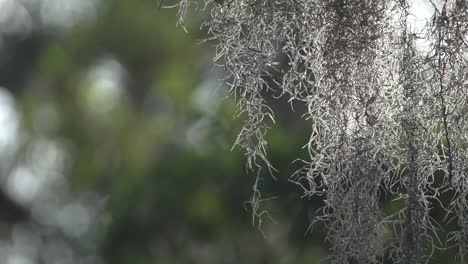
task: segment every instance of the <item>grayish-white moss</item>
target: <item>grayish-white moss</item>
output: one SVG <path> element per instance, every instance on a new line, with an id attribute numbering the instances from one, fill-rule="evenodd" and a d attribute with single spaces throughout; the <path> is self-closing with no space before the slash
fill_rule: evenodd
<path id="1" fill-rule="evenodd" d="M 316 220 L 326 224 L 332 263 L 382 263 L 384 256 L 392 258 L 395 263 L 422 263 L 428 259 L 435 248 L 456 246 L 462 263 L 468 251 L 468 60 L 468 4 L 466 0 L 427 1 L 433 6 L 434 15 L 422 30 L 411 23 L 411 3 L 406 0 L 226 0 L 204 3 L 211 11 L 211 17 L 205 24 L 211 39 L 217 43 L 214 62 L 225 70 L 225 81 L 237 103 L 238 114 L 245 116 L 245 123 L 235 143 L 246 151 L 248 168 L 258 172 L 262 168 L 274 168 L 267 158 L 267 143 L 264 138 L 269 122 L 274 121 L 274 114 L 264 98 L 265 90 L 280 89 L 281 95 L 306 104 L 308 111 L 302 114 L 310 121 L 311 133 L 309 142 L 305 142 L 310 154 L 310 160 L 304 161 L 305 167 L 292 176 L 292 181 L 301 186 L 306 196 L 322 196 L 325 202 Z M 444 244 L 437 235 L 437 225 L 429 214 L 435 205 L 447 211 L 446 221 L 456 220 L 459 230 L 451 233 Z M 403 207 L 394 215 L 384 215 L 379 200 L 383 196 L 402 201 Z M 252 202 L 256 218 L 265 214 L 257 210 L 262 199 L 257 187 L 258 175 Z M 181 0 L 179 24 L 183 25 L 183 20 L 191 1 Z M 454 197 L 448 203 L 439 199 L 442 192 L 449 192 Z M 393 232 L 397 239 L 387 242 L 388 232 Z M 416 47 L 421 42 L 428 46 L 423 49 Z"/>

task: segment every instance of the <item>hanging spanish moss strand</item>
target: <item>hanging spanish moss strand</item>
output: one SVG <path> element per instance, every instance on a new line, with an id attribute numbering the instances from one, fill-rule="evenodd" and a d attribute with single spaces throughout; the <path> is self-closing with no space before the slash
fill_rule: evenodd
<path id="1" fill-rule="evenodd" d="M 382 253 L 383 243 L 379 232 L 381 217 L 378 201 L 379 186 L 386 174 L 381 168 L 382 158 L 380 145 L 374 145 L 374 139 L 383 138 L 379 121 L 384 118 L 379 107 L 385 104 L 380 98 L 381 88 L 385 75 L 380 75 L 382 63 L 386 57 L 378 47 L 385 37 L 387 1 L 362 1 L 358 3 L 339 0 L 321 1 L 316 6 L 318 23 L 322 22 L 310 45 L 317 51 L 308 59 L 315 77 L 314 90 L 307 99 L 309 114 L 313 123 L 313 137 L 309 143 L 311 155 L 310 169 L 307 174 L 308 182 L 322 182 L 320 189 L 313 189 L 311 195 L 325 193 L 325 206 L 317 219 L 323 222 L 329 231 L 328 238 L 332 253 L 330 257 L 332 263 L 349 263 L 354 260 L 360 263 L 375 263 Z"/>
<path id="2" fill-rule="evenodd" d="M 235 143 L 246 151 L 248 169 L 256 176 L 252 201 L 254 223 L 259 224 L 265 213 L 261 208 L 262 197 L 259 188 L 261 168 L 274 169 L 268 160 L 265 136 L 274 119 L 274 114 L 264 97 L 267 91 L 275 90 L 276 94 L 306 104 L 307 112 L 298 114 L 307 118 L 311 128 L 309 141 L 305 143 L 311 158 L 303 161 L 304 167 L 290 178 L 300 186 L 305 196 L 321 196 L 325 202 L 313 222 L 321 222 L 326 228 L 330 262 L 336 264 L 361 263 L 382 263 L 391 259 L 393 263 L 414 264 L 426 262 L 435 250 L 446 247 L 457 247 L 460 263 L 464 263 L 468 249 L 468 6 L 467 0 L 424 0 L 433 8 L 434 14 L 423 29 L 411 23 L 411 1 L 407 0 L 222 0 L 207 0 L 203 5 L 210 10 L 211 17 L 204 25 L 210 36 L 208 40 L 217 42 L 214 63 L 225 70 L 225 82 L 237 104 L 238 115 L 242 115 L 245 121 Z M 438 224 L 430 215 L 435 207 L 446 211 L 445 223 L 457 223 L 458 229 L 450 233 L 447 239 L 438 237 Z M 182 27 L 189 6 L 198 6 L 194 0 L 180 0 L 179 23 Z M 382 211 L 382 201 L 402 205 L 396 211 L 387 214 Z M 453 198 L 448 202 L 440 199 L 442 193 L 449 193 Z"/>
<path id="3" fill-rule="evenodd" d="M 448 240 L 457 248 L 460 263 L 464 263 L 467 252 L 468 226 L 468 206 L 467 202 L 468 188 L 468 144 L 467 132 L 468 94 L 468 63 L 466 57 L 468 46 L 468 2 L 463 0 L 444 0 L 441 5 L 435 6 L 436 10 L 431 22 L 431 28 L 432 48 L 430 54 L 433 69 L 437 69 L 431 82 L 434 86 L 439 88 L 440 93 L 441 115 L 444 130 L 444 139 L 442 143 L 443 155 L 447 163 L 446 174 L 450 176 L 447 183 L 447 189 L 455 193 L 454 197 L 449 206 L 450 220 L 457 219 L 459 230 L 451 233 Z"/>
<path id="4" fill-rule="evenodd" d="M 421 88 L 417 86 L 412 77 L 416 64 L 414 60 L 416 53 L 413 46 L 413 36 L 407 31 L 408 5 L 405 1 L 401 1 L 402 15 L 401 23 L 403 28 L 401 44 L 403 48 L 403 54 L 401 66 L 400 83 L 402 86 L 406 104 L 403 105 L 403 110 L 401 124 L 403 131 L 402 135 L 405 146 L 403 150 L 406 154 L 403 173 L 402 183 L 405 193 L 405 208 L 402 212 L 401 219 L 402 224 L 400 238 L 399 258 L 403 264 L 413 264 L 420 263 L 419 259 L 420 255 L 419 241 L 422 231 L 421 219 L 422 221 L 425 211 L 421 205 L 419 189 L 420 180 L 423 176 L 419 168 L 419 151 L 416 133 L 420 133 L 417 122 L 417 113 L 415 107 L 419 101 L 417 90 Z"/>

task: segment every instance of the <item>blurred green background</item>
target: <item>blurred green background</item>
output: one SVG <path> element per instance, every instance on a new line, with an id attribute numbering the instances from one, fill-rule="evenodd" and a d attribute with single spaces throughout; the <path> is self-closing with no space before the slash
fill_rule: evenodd
<path id="1" fill-rule="evenodd" d="M 0 263 L 10 264 L 51 263 L 127 263 L 317 263 L 327 255 L 322 232 L 305 233 L 321 201 L 301 198 L 302 189 L 287 180 L 300 166 L 293 160 L 308 157 L 302 146 L 308 141 L 309 125 L 281 98 L 274 105 L 277 115 L 277 124 L 270 124 L 268 154 L 277 171 L 275 180 L 267 173 L 261 174 L 260 189 L 267 200 L 262 204 L 273 220 L 264 214 L 261 230 L 252 221 L 252 213 L 248 205 L 255 178 L 246 171 L 245 158 L 241 150 L 231 148 L 242 123 L 242 117 L 235 118 L 235 105 L 222 84 L 222 70 L 211 67 L 215 43 L 196 44 L 206 36 L 200 25 L 207 13 L 192 10 L 187 21 L 188 33 L 176 25 L 176 9 L 159 9 L 155 0 L 0 0 Z"/>
<path id="2" fill-rule="evenodd" d="M 299 104 L 292 107 L 285 99 L 273 100 L 275 93 L 265 94 L 276 113 L 276 124 L 271 123 L 268 135 L 268 155 L 277 172 L 275 178 L 261 170 L 259 186 L 264 199 L 260 211 L 267 210 L 269 214 L 263 214 L 261 228 L 253 222 L 250 204 L 255 177 L 246 171 L 244 153 L 237 148 L 231 149 L 242 124 L 243 116 L 236 118 L 235 102 L 227 95 L 222 69 L 213 67 L 214 42 L 199 42 L 208 36 L 200 26 L 208 14 L 194 5 L 187 19 L 188 34 L 177 25 L 176 9 L 161 9 L 155 0 L 0 0 L 0 264 L 96 264 L 249 263 L 321 263 L 328 254 L 322 225 L 315 226 L 312 234 L 307 231 L 316 211 L 324 203 L 318 198 L 301 197 L 303 190 L 287 179 L 303 165 L 292 161 L 309 158 L 304 146 L 309 139 L 311 125 L 301 116 L 304 111 Z M 430 263 L 452 263 L 453 249 L 435 254 Z M 391 215 L 402 208 L 402 203 L 385 201 L 382 210 Z M 433 210 L 433 218 L 442 219 L 441 211 Z"/>

